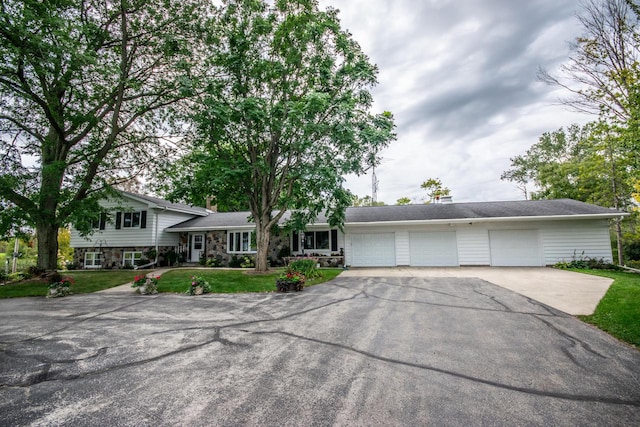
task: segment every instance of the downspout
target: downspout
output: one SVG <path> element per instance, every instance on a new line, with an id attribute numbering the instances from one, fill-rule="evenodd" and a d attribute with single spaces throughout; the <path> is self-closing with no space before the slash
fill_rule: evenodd
<path id="1" fill-rule="evenodd" d="M 147 264 L 139 266 L 135 266 L 134 269 L 136 270 L 141 268 L 145 268 L 157 265 L 159 259 L 159 255 L 158 232 L 158 213 L 156 210 L 155 215 L 154 234 L 155 248 L 156 255 L 154 260 Z M 165 211 L 168 209 L 165 207 L 163 207 L 163 211 Z"/>

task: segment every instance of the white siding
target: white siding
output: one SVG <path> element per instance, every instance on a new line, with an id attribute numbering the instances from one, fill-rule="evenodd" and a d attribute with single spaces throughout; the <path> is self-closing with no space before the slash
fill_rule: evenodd
<path id="1" fill-rule="evenodd" d="M 561 261 L 570 261 L 575 257 L 603 258 L 606 262 L 612 262 L 612 254 L 609 230 L 607 221 L 577 221 L 573 222 L 563 221 L 559 221 L 545 227 L 541 232 L 544 251 L 544 261 L 546 265 L 551 265 Z"/>
<path id="2" fill-rule="evenodd" d="M 481 266 L 486 265 L 490 265 L 489 238 L 487 227 L 470 226 L 472 227 L 461 227 L 457 232 L 458 259 L 461 266 L 472 266 L 476 265 Z"/>
<path id="3" fill-rule="evenodd" d="M 104 230 L 98 230 L 86 238 L 81 237 L 75 229 L 71 229 L 71 247 L 76 248 L 111 247 L 128 247 L 155 246 L 156 226 L 156 211 L 158 215 L 158 246 L 174 246 L 178 244 L 179 234 L 162 232 L 165 228 L 179 223 L 194 217 L 193 215 L 161 210 L 149 209 L 148 205 L 134 200 L 127 199 L 123 201 L 106 200 L 100 203 L 106 208 L 111 209 L 110 216 L 111 222 L 107 222 Z M 146 209 L 147 215 L 146 228 L 115 228 L 116 211 L 141 211 Z"/>
<path id="4" fill-rule="evenodd" d="M 395 249 L 396 265 L 408 265 L 410 261 L 409 232 L 452 231 L 456 232 L 459 265 L 492 265 L 489 234 L 493 230 L 511 230 L 517 237 L 519 229 L 525 234 L 535 231 L 538 236 L 538 260 L 535 265 L 551 265 L 563 260 L 570 261 L 574 255 L 581 256 L 583 250 L 585 256 L 604 259 L 608 261 L 612 259 L 607 220 L 562 220 L 558 221 L 506 221 L 502 222 L 424 226 L 382 226 L 366 227 L 350 226 L 346 228 L 345 243 L 345 262 L 349 265 L 353 265 L 351 236 L 358 233 L 395 233 Z"/>
<path id="5" fill-rule="evenodd" d="M 410 263 L 410 240 L 408 231 L 399 231 L 395 233 L 395 243 L 396 261 L 396 265 L 403 266 L 408 266 Z"/>
<path id="6" fill-rule="evenodd" d="M 195 217 L 192 215 L 182 213 L 160 210 L 155 210 L 153 217 L 157 211 L 158 215 L 158 246 L 177 246 L 179 243 L 179 237 L 180 233 L 169 233 L 164 231 L 164 229 Z"/>

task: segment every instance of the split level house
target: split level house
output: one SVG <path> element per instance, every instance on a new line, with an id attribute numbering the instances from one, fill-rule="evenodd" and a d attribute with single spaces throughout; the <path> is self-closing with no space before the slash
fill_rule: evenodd
<path id="1" fill-rule="evenodd" d="M 330 227 L 326 218 L 321 216 L 304 230 L 274 233 L 271 240 L 268 257 L 274 262 L 281 262 L 284 256 L 316 256 L 326 265 L 362 267 L 420 266 L 429 267 L 452 266 L 545 266 L 579 257 L 588 257 L 612 261 L 609 227 L 610 220 L 626 215 L 622 212 L 568 199 L 553 200 L 456 203 L 440 203 L 421 205 L 354 207 L 347 209 L 345 223 L 342 229 Z M 216 259 L 219 265 L 228 265 L 232 258 L 255 254 L 256 250 L 252 236 L 255 226 L 249 219 L 250 212 L 223 213 L 128 192 L 121 192 L 121 198 L 104 200 L 101 204 L 111 212 L 108 216 L 103 216 L 90 236 L 82 237 L 72 228 L 71 241 L 75 261 L 80 269 L 119 268 L 136 265 L 166 265 L 177 262 L 196 263 L 203 259 Z"/>

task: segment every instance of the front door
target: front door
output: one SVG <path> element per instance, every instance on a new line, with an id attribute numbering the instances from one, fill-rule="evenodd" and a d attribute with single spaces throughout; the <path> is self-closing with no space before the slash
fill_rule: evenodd
<path id="1" fill-rule="evenodd" d="M 191 257 L 190 262 L 199 262 L 200 258 L 204 253 L 204 234 L 193 234 L 191 241 Z"/>

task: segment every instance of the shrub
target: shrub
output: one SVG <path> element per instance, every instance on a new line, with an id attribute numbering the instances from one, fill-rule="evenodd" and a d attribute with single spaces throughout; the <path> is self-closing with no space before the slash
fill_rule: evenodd
<path id="1" fill-rule="evenodd" d="M 209 267 L 218 267 L 222 266 L 222 262 L 218 258 L 214 257 L 208 259 L 206 265 Z"/>
<path id="2" fill-rule="evenodd" d="M 234 268 L 239 268 L 241 267 L 242 259 L 235 255 L 234 254 L 229 262 L 229 267 Z"/>
<path id="3" fill-rule="evenodd" d="M 208 281 L 203 278 L 205 277 L 199 276 L 191 276 L 191 282 L 189 288 L 187 292 L 191 295 L 198 295 L 207 293 L 211 292 L 211 287 Z"/>
<path id="4" fill-rule="evenodd" d="M 74 262 L 67 262 L 65 265 L 66 269 L 69 270 L 76 270 L 78 267 L 78 263 Z"/>
<path id="5" fill-rule="evenodd" d="M 29 266 L 27 269 L 27 273 L 32 277 L 40 276 L 46 272 L 46 270 L 37 266 Z"/>
<path id="6" fill-rule="evenodd" d="M 255 258 L 250 256 L 243 256 L 240 262 L 240 267 L 243 268 L 254 268 L 255 266 Z"/>
<path id="7" fill-rule="evenodd" d="M 317 260 L 312 258 L 298 258 L 290 263 L 288 269 L 302 274 L 307 278 L 312 278 L 319 277 L 320 273 L 317 268 Z"/>
<path id="8" fill-rule="evenodd" d="M 636 260 L 629 260 L 631 261 L 627 261 L 625 265 L 628 267 L 636 269 L 640 269 L 640 261 Z"/>
<path id="9" fill-rule="evenodd" d="M 622 269 L 618 266 L 608 262 L 601 258 L 600 259 L 588 257 L 586 257 L 584 251 L 577 257 L 575 251 L 573 257 L 572 255 L 572 260 L 568 262 L 566 261 L 556 263 L 553 267 L 565 269 L 569 268 L 580 269 L 590 269 L 613 270 L 618 270 Z"/>

